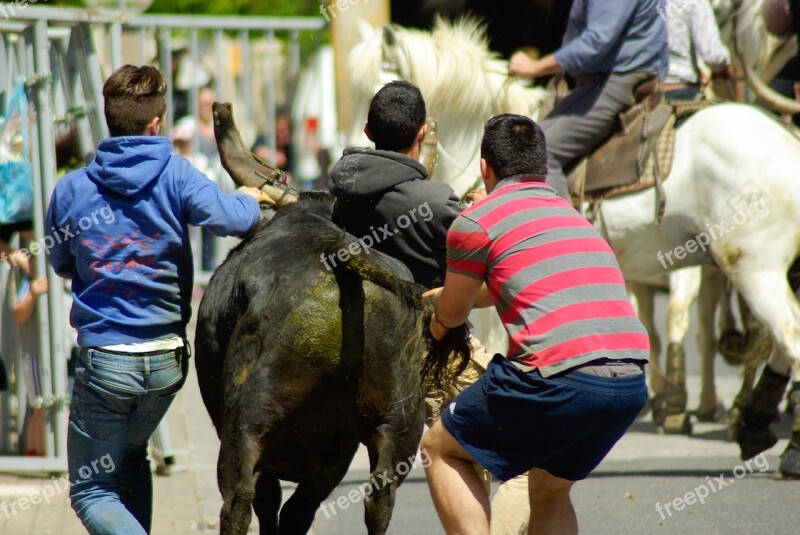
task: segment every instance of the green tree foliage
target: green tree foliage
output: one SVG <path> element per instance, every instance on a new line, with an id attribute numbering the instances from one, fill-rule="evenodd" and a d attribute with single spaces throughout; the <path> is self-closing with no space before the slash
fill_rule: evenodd
<path id="1" fill-rule="evenodd" d="M 147 13 L 184 13 L 197 15 L 208 14 L 218 15 L 269 16 L 320 16 L 319 7 L 324 0 L 155 0 Z M 72 6 L 85 7 L 85 2 L 81 0 L 40 0 L 54 6 Z"/>
<path id="2" fill-rule="evenodd" d="M 180 13 L 201 14 L 257 16 L 302 16 L 319 15 L 319 7 L 321 0 L 156 0 L 147 12 L 152 13 Z"/>

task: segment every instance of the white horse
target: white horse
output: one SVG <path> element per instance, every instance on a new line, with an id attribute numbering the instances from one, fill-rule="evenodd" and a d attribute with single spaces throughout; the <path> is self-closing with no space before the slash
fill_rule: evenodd
<path id="1" fill-rule="evenodd" d="M 716 265 L 745 299 L 754 316 L 768 328 L 775 345 L 770 360 L 771 368 L 786 376 L 800 359 L 800 307 L 786 280 L 787 271 L 800 252 L 800 176 L 800 142 L 779 123 L 750 105 L 724 104 L 698 112 L 685 122 L 676 135 L 675 162 L 664 187 L 668 201 L 661 225 L 655 225 L 656 191 L 648 190 L 604 201 L 598 213 L 597 227 L 614 249 L 626 279 L 634 283 L 661 285 L 666 273 L 683 267 Z M 505 67 L 488 52 L 479 26 L 467 21 L 453 26 L 440 22 L 433 34 L 395 29 L 371 36 L 352 52 L 351 65 L 356 82 L 357 102 L 367 103 L 379 85 L 389 79 L 408 79 L 421 87 L 430 114 L 440 121 L 440 150 L 444 157 L 432 179 L 448 181 L 461 194 L 478 182 L 478 146 L 485 120 L 499 112 L 513 112 L 536 116 L 536 109 L 522 87 L 504 75 Z"/>

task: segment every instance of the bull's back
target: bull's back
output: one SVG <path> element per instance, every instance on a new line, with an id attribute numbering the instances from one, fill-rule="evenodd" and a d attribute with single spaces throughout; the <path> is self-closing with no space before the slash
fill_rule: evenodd
<path id="1" fill-rule="evenodd" d="M 343 245 L 344 232 L 328 221 L 304 214 L 291 214 L 296 217 L 278 218 L 230 255 L 211 280 L 200 307 L 196 343 L 196 364 L 203 400 L 215 426 L 220 430 L 224 415 L 242 401 L 253 402 L 247 393 L 253 387 L 258 397 L 266 389 L 271 397 L 266 402 L 279 405 L 288 411 L 301 400 L 321 399 L 323 403 L 306 403 L 305 422 L 317 421 L 316 428 L 340 425 L 327 413 L 331 406 L 365 413 L 365 406 L 381 413 L 410 384 L 415 384 L 414 373 L 402 359 L 408 344 L 418 342 L 417 312 L 390 291 L 363 279 L 351 270 L 338 266 L 329 270 L 319 255 L 334 253 Z M 368 262 L 376 262 L 397 275 L 411 278 L 405 268 L 370 252 Z"/>

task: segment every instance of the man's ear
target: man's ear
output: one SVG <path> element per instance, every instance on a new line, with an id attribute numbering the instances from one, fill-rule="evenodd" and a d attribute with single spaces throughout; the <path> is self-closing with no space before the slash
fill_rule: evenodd
<path id="1" fill-rule="evenodd" d="M 489 193 L 493 190 L 497 183 L 497 176 L 492 168 L 484 158 L 481 158 L 480 163 L 481 175 L 483 179 L 487 192 Z"/>
<path id="2" fill-rule="evenodd" d="M 156 136 L 161 135 L 163 127 L 163 122 L 161 117 L 155 117 L 147 126 L 146 130 L 145 135 L 150 136 Z"/>
<path id="3" fill-rule="evenodd" d="M 418 143 L 422 143 L 429 130 L 429 126 L 426 122 L 420 129 L 417 136 L 416 142 Z"/>
<path id="4" fill-rule="evenodd" d="M 368 139 L 374 143 L 374 141 L 372 133 L 368 123 L 364 125 L 364 132 Z"/>

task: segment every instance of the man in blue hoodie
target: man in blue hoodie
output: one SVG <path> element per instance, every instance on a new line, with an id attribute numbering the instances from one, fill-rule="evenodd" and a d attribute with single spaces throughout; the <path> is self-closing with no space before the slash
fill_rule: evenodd
<path id="1" fill-rule="evenodd" d="M 56 244 L 48 253 L 48 261 L 59 276 L 72 279 L 73 303 L 70 322 L 78 330 L 80 350 L 69 417 L 68 454 L 71 505 L 90 534 L 142 534 L 150 532 L 152 505 L 152 479 L 146 452 L 148 440 L 184 382 L 189 356 L 186 328 L 188 322 L 194 271 L 187 224 L 205 227 L 218 236 L 246 234 L 260 218 L 259 201 L 270 202 L 255 188 L 245 188 L 228 196 L 183 158 L 171 155 L 172 143 L 160 134 L 167 109 L 165 78 L 155 67 L 127 65 L 114 72 L 104 85 L 105 115 L 111 136 L 100 143 L 95 160 L 87 167 L 66 175 L 57 183 L 50 202 L 46 226 Z"/>

